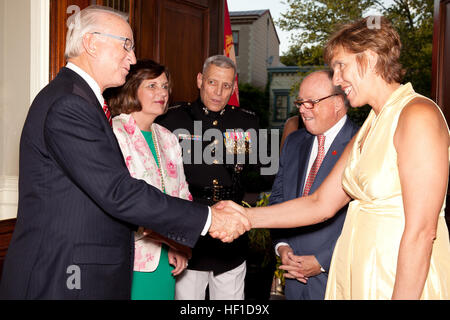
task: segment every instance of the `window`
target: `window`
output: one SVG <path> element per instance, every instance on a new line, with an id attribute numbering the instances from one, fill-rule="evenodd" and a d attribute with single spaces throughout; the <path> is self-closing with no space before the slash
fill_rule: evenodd
<path id="1" fill-rule="evenodd" d="M 291 107 L 290 109 L 289 102 L 290 104 L 289 90 L 277 89 L 279 90 L 273 90 L 274 96 L 274 114 L 273 118 L 274 122 L 284 122 L 288 117 Z"/>
<path id="2" fill-rule="evenodd" d="M 235 56 L 239 56 L 239 31 L 232 31 L 233 40 L 235 51 Z"/>
<path id="3" fill-rule="evenodd" d="M 275 120 L 278 121 L 282 121 L 286 120 L 287 116 L 287 96 L 283 96 L 280 95 L 276 96 L 276 111 Z"/>

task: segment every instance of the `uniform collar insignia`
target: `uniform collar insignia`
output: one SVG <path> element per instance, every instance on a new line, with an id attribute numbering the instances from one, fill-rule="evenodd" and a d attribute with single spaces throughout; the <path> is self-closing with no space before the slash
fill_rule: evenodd
<path id="1" fill-rule="evenodd" d="M 208 110 L 206 106 L 203 106 L 203 110 L 205 115 L 210 115 L 208 114 L 213 113 L 209 110 Z M 222 116 L 225 113 L 226 107 L 224 108 L 219 112 L 218 111 L 218 115 Z M 212 112 L 215 113 L 217 112 Z"/>

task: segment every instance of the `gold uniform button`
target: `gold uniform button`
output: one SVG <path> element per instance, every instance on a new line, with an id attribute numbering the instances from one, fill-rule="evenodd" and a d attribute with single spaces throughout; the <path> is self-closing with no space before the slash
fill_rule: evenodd
<path id="1" fill-rule="evenodd" d="M 217 126 L 218 122 L 217 120 L 214 120 L 213 123 L 214 126 Z"/>
<path id="2" fill-rule="evenodd" d="M 213 181 L 212 181 L 214 185 L 218 185 L 218 180 L 217 179 L 213 179 Z"/>

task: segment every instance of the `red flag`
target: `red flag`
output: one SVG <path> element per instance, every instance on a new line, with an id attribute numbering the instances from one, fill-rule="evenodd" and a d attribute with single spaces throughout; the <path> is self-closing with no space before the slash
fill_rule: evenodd
<path id="1" fill-rule="evenodd" d="M 228 57 L 233 60 L 236 65 L 235 49 L 234 48 L 233 38 L 230 20 L 228 8 L 227 1 L 225 0 L 225 8 L 224 31 L 224 55 Z M 234 86 L 234 92 L 230 98 L 228 105 L 239 106 L 239 99 L 238 80 L 237 73 Z"/>

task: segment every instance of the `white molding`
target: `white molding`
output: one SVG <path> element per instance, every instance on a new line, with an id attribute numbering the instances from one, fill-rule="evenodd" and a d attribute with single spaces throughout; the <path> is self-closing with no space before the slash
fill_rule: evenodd
<path id="1" fill-rule="evenodd" d="M 50 17 L 50 0 L 30 0 L 30 81 L 30 105 L 35 97 L 44 86 L 48 84 L 49 80 L 49 61 Z"/>
<path id="2" fill-rule="evenodd" d="M 12 176 L 0 176 L 0 220 L 4 220 L 13 219 L 17 217 L 18 200 L 18 177 Z"/>

